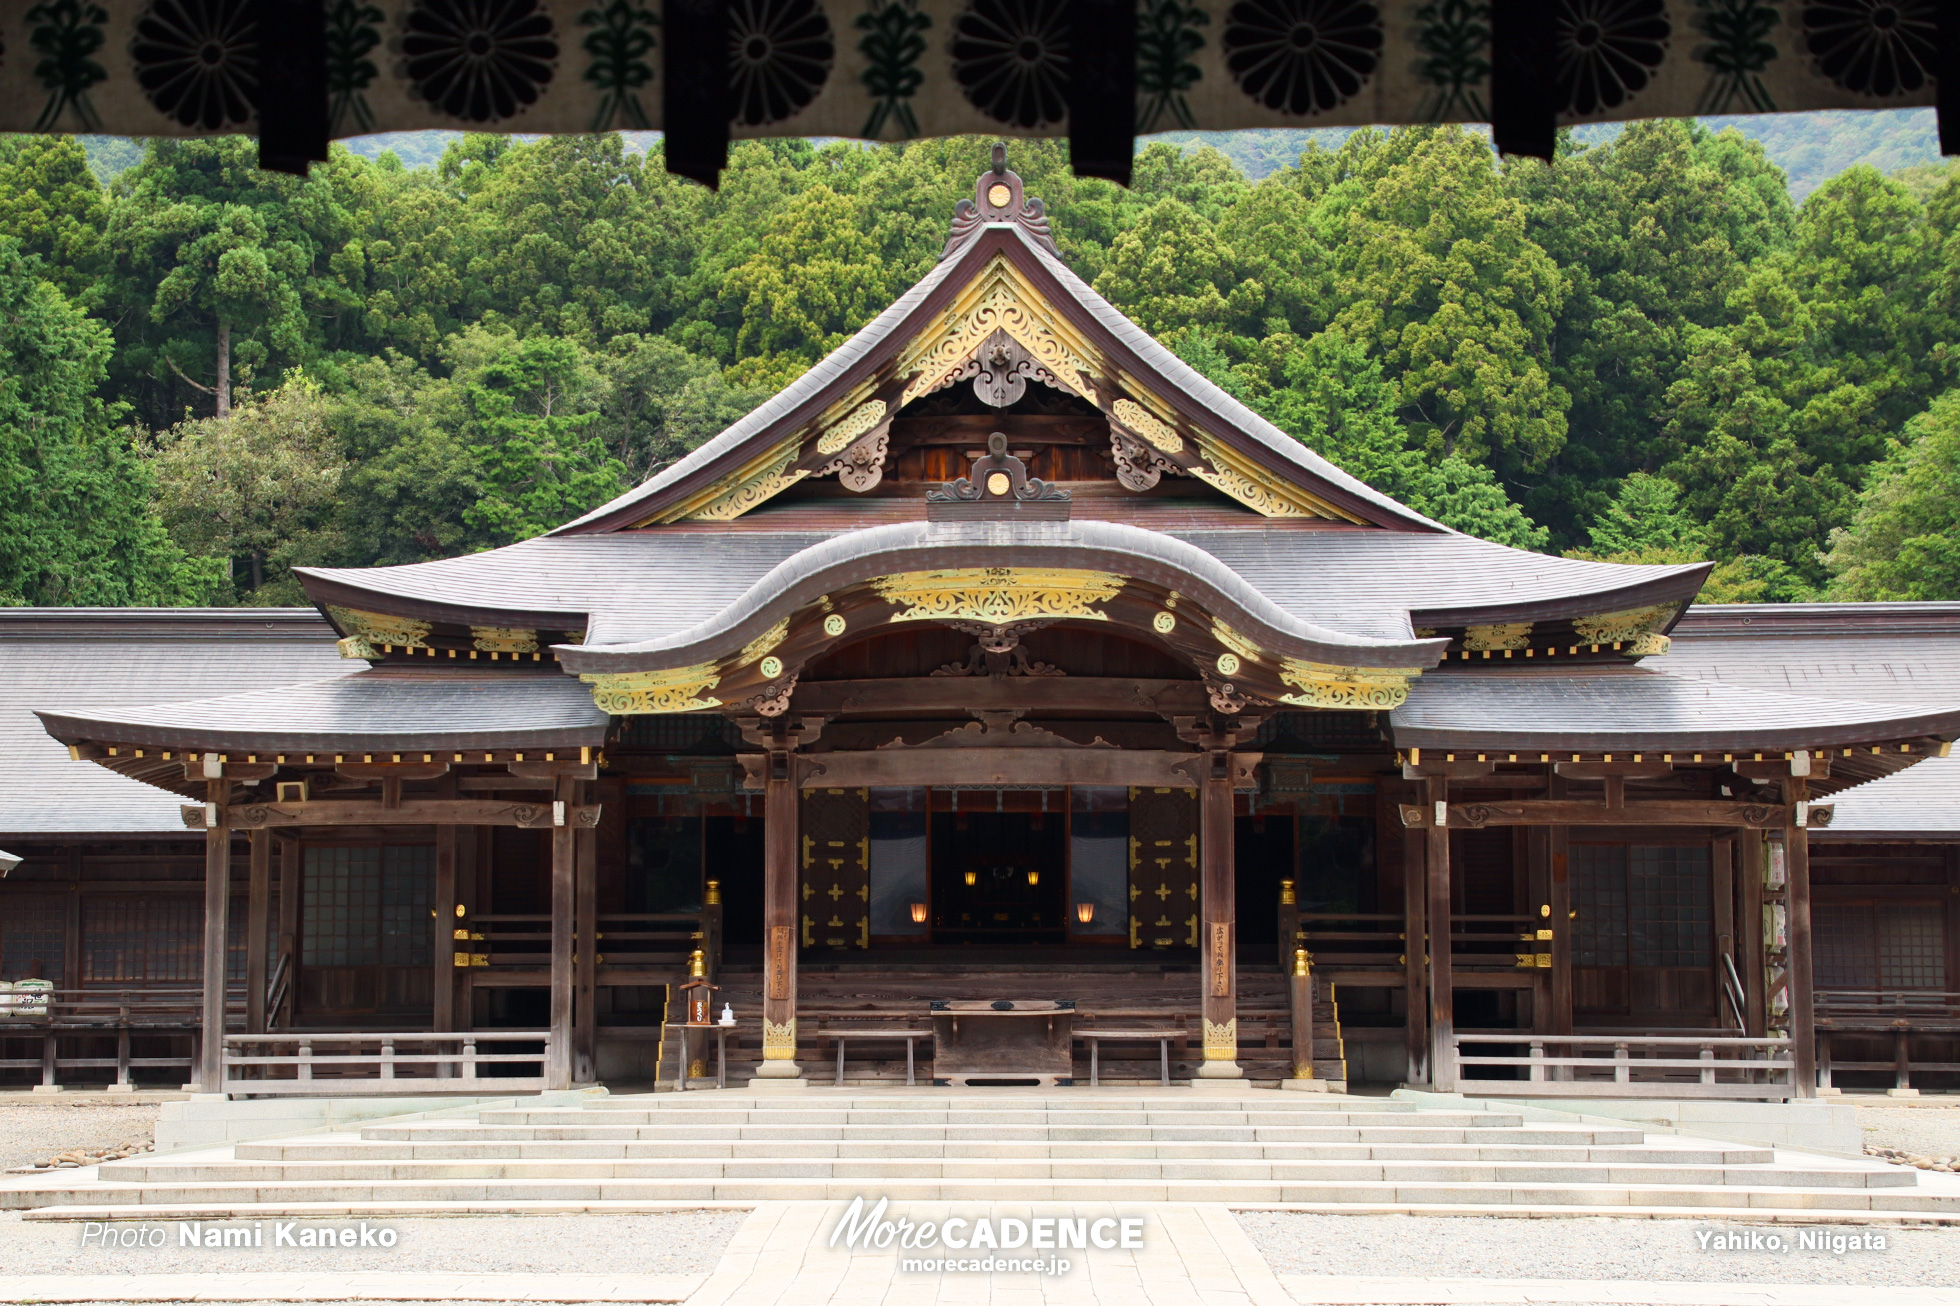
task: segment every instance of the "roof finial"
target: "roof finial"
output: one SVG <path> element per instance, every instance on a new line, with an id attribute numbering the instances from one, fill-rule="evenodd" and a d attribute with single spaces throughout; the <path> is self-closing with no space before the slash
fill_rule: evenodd
<path id="1" fill-rule="evenodd" d="M 1018 227 L 1038 245 L 1052 254 L 1058 253 L 1048 226 L 1042 201 L 1024 196 L 1022 178 L 1007 168 L 1006 143 L 999 140 L 992 145 L 990 168 L 978 176 L 974 199 L 959 201 L 954 210 L 954 217 L 948 241 L 942 253 L 942 260 L 961 248 L 983 228 L 991 224 L 1010 224 Z"/>

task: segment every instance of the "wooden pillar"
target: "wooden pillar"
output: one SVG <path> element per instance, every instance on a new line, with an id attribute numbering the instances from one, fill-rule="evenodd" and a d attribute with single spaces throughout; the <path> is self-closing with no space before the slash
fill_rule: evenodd
<path id="1" fill-rule="evenodd" d="M 1767 1030 L 1764 900 L 1764 840 L 1761 830 L 1745 828 L 1738 832 L 1736 847 L 1739 864 L 1739 880 L 1741 911 L 1740 930 L 1740 970 L 1745 992 L 1746 1034 L 1751 1037 L 1765 1037 Z"/>
<path id="2" fill-rule="evenodd" d="M 1807 827 L 1793 823 L 1785 831 L 1788 868 L 1787 969 L 1795 1090 L 1800 1098 L 1816 1097 L 1816 1035 L 1813 988 L 1811 905 Z M 1793 805 L 1804 800 L 1808 783 L 1799 777 L 1788 782 L 1789 801 Z"/>
<path id="3" fill-rule="evenodd" d="M 435 832 L 435 870 L 432 963 L 433 1001 L 432 1026 L 433 1032 L 452 1032 L 455 1028 L 455 931 L 458 926 L 456 884 L 458 826 L 445 824 L 437 826 Z"/>
<path id="4" fill-rule="evenodd" d="M 547 1089 L 566 1089 L 572 1086 L 573 1004 L 574 1000 L 575 834 L 568 812 L 576 800 L 577 781 L 562 776 L 554 784 L 554 812 L 566 812 L 562 823 L 553 824 L 551 836 L 550 892 L 551 914 L 550 1022 L 551 1041 L 545 1076 Z"/>
<path id="5" fill-rule="evenodd" d="M 1418 831 L 1402 830 L 1403 859 L 1405 998 L 1406 1003 L 1407 1081 L 1411 1084 L 1428 1084 L 1430 1069 L 1428 1033 L 1428 971 L 1426 843 Z M 1419 788 L 1417 798 L 1425 792 Z"/>
<path id="6" fill-rule="evenodd" d="M 1430 1058 L 1432 1087 L 1438 1092 L 1457 1091 L 1456 1061 L 1452 1041 L 1454 1032 L 1451 942 L 1452 921 L 1450 839 L 1446 813 L 1447 779 L 1438 778 L 1425 781 L 1424 790 L 1429 819 L 1425 827 L 1430 945 Z M 1435 819 L 1441 814 L 1446 818 L 1441 824 Z"/>
<path id="7" fill-rule="evenodd" d="M 574 979 L 574 1050 L 573 1076 L 576 1083 L 596 1082 L 596 978 L 598 953 L 597 922 L 596 830 L 580 828 L 575 835 L 575 913 L 576 957 Z"/>
<path id="8" fill-rule="evenodd" d="M 1552 940 L 1552 1033 L 1569 1034 L 1573 1032 L 1574 998 L 1572 965 L 1574 920 L 1570 879 L 1570 826 L 1552 826 L 1548 833 L 1551 873 L 1550 893 Z M 1563 799 L 1566 795 L 1566 782 L 1552 769 L 1549 777 L 1548 798 Z M 1560 1073 L 1557 1078 L 1569 1078 L 1569 1073 Z"/>
<path id="9" fill-rule="evenodd" d="M 246 954 L 247 1033 L 259 1034 L 267 1032 L 268 935 L 269 931 L 271 834 L 268 829 L 254 829 L 249 834 L 249 863 Z"/>
<path id="10" fill-rule="evenodd" d="M 765 825 L 763 1059 L 756 1072 L 759 1079 L 797 1080 L 802 1076 L 796 1061 L 798 830 L 798 791 L 793 778 L 793 756 L 781 750 L 769 753 L 764 808 Z"/>
<path id="11" fill-rule="evenodd" d="M 1728 998 L 1719 996 L 1729 991 L 1728 964 L 1737 959 L 1735 914 L 1734 837 L 1726 836 L 1711 841 L 1711 890 L 1713 902 L 1713 921 L 1716 944 L 1714 990 L 1717 994 L 1718 1023 L 1724 1028 L 1740 1028 Z"/>
<path id="12" fill-rule="evenodd" d="M 201 1035 L 196 1083 L 199 1094 L 223 1093 L 223 1053 L 226 1010 L 230 835 L 221 818 L 229 797 L 230 784 L 222 779 L 210 779 L 207 784 L 208 803 L 215 804 L 221 820 L 207 822 L 205 841 L 205 906 L 203 936 Z"/>
<path id="13" fill-rule="evenodd" d="M 279 919 L 277 958 L 283 959 L 286 969 L 282 998 L 278 1008 L 268 1012 L 268 1023 L 290 1027 L 297 1004 L 299 957 L 299 924 L 301 917 L 304 846 L 297 834 L 280 840 L 278 845 L 280 866 Z"/>
<path id="14" fill-rule="evenodd" d="M 1202 1080 L 1235 1080 L 1244 1077 L 1237 1060 L 1235 912 L 1235 828 L 1231 753 L 1214 749 L 1202 792 L 1200 818 L 1201 1010 L 1203 1022 L 1203 1060 L 1197 1073 Z"/>

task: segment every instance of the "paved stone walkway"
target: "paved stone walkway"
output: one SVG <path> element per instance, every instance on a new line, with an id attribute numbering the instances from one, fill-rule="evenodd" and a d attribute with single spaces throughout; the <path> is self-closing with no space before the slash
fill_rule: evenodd
<path id="1" fill-rule="evenodd" d="M 914 1203 L 888 1210 L 887 1219 L 942 1222 L 948 1217 L 1030 1220 L 1045 1214 L 1097 1219 L 1142 1215 L 1142 1248 L 1082 1252 L 964 1251 L 955 1256 L 1072 1260 L 1066 1274 L 1021 1271 L 926 1273 L 904 1270 L 899 1249 L 846 1251 L 829 1243 L 845 1207 L 840 1202 L 781 1202 L 755 1208 L 709 1275 L 635 1276 L 588 1274 L 281 1273 L 0 1276 L 0 1302 L 653 1302 L 708 1306 L 1457 1306 L 1599 1303 L 1603 1306 L 1938 1306 L 1960 1306 L 1960 1289 L 1824 1285 L 1391 1277 L 1277 1276 L 1223 1204 L 1112 1205 L 1088 1210 L 1076 1205 Z"/>

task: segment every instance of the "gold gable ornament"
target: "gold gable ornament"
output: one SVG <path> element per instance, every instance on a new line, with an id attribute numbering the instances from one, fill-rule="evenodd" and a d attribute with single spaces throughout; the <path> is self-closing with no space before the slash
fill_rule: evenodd
<path id="1" fill-rule="evenodd" d="M 871 588 L 888 603 L 901 610 L 889 617 L 892 623 L 917 620 L 963 620 L 997 625 L 1026 620 L 1070 618 L 1108 620 L 1107 614 L 1092 606 L 1113 599 L 1127 583 L 1125 577 L 1087 570 L 1016 568 L 983 568 L 902 573 L 871 579 Z"/>
<path id="2" fill-rule="evenodd" d="M 1410 680 L 1418 671 L 1334 666 L 1287 658 L 1282 660 L 1279 677 L 1296 691 L 1279 695 L 1279 701 L 1295 706 L 1351 710 L 1391 710 L 1402 705 L 1408 697 Z"/>
<path id="3" fill-rule="evenodd" d="M 718 684 L 720 679 L 711 662 L 687 667 L 659 671 L 623 673 L 584 673 L 579 678 L 589 684 L 594 704 L 611 715 L 639 715 L 695 711 L 721 706 L 721 700 L 702 696 Z"/>
<path id="4" fill-rule="evenodd" d="M 1637 656 L 1653 656 L 1667 653 L 1672 641 L 1658 632 L 1676 613 L 1674 604 L 1657 604 L 1638 608 L 1573 619 L 1573 629 L 1581 642 L 1600 645 L 1621 644 L 1624 652 Z"/>

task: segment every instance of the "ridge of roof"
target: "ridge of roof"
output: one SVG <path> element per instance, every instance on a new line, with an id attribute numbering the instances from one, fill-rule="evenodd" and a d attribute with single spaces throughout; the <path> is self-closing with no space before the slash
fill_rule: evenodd
<path id="1" fill-rule="evenodd" d="M 1834 602 L 1778 604 L 1696 604 L 1686 610 L 1671 633 L 1683 638 L 1747 635 L 1845 635 L 1860 634 L 1915 635 L 1940 634 L 1960 636 L 1960 602 L 1916 601 L 1908 602 Z"/>
<path id="2" fill-rule="evenodd" d="M 215 637 L 251 637 L 273 639 L 316 639 L 333 637 L 330 623 L 313 607 L 222 608 L 94 607 L 0 608 L 0 639 L 72 639 L 99 640 L 104 638 L 203 639 Z"/>

